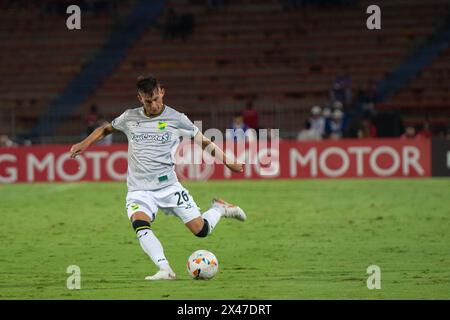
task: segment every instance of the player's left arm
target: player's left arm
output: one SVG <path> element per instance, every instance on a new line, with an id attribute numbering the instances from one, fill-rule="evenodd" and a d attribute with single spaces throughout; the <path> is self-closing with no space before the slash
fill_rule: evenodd
<path id="1" fill-rule="evenodd" d="M 106 123 L 101 126 L 97 128 L 87 137 L 82 141 L 78 143 L 73 145 L 70 150 L 71 158 L 74 158 L 84 152 L 89 146 L 102 139 L 108 135 L 116 131 L 114 127 L 110 123 Z"/>
<path id="2" fill-rule="evenodd" d="M 243 172 L 243 164 L 237 163 L 234 159 L 230 159 L 216 144 L 206 137 L 199 131 L 198 131 L 194 138 L 194 140 L 197 144 L 202 146 L 202 149 L 208 152 L 217 159 L 226 165 L 231 171 L 239 173 Z"/>

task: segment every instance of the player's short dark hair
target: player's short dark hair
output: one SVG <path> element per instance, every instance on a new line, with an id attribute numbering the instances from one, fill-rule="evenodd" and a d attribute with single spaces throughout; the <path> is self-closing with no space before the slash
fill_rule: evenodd
<path id="1" fill-rule="evenodd" d="M 146 94 L 151 94 L 157 89 L 161 87 L 161 85 L 159 81 L 155 78 L 151 76 L 139 76 L 136 84 L 138 92 Z"/>

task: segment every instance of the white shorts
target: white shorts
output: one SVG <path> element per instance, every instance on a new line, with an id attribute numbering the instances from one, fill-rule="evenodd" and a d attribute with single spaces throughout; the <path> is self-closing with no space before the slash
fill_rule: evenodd
<path id="1" fill-rule="evenodd" d="M 149 216 L 152 222 L 155 220 L 158 209 L 162 209 L 165 213 L 174 215 L 180 218 L 185 223 L 186 223 L 200 216 L 201 216 L 200 209 L 197 205 L 188 191 L 178 182 L 158 190 L 152 191 L 129 191 L 126 198 L 126 208 L 129 219 L 135 212 L 143 212 Z"/>

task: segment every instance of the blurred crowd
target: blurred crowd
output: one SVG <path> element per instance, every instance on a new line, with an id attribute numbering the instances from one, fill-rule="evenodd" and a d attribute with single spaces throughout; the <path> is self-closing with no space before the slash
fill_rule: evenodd
<path id="1" fill-rule="evenodd" d="M 434 136 L 450 140 L 450 127 L 433 134 L 429 120 L 425 117 L 421 123 L 414 125 L 405 125 L 400 114 L 388 111 L 380 111 L 375 108 L 378 98 L 377 83 L 373 80 L 369 80 L 364 87 L 358 89 L 355 95 L 352 91 L 352 81 L 349 75 L 345 74 L 337 77 L 330 87 L 329 102 L 321 106 L 316 104 L 310 108 L 309 114 L 300 126 L 295 138 L 300 141 L 338 140 L 345 138 L 361 139 L 368 138 L 390 138 L 417 139 L 430 138 Z M 235 114 L 227 130 L 227 139 L 244 140 L 249 135 L 247 130 L 251 128 L 256 130 L 256 140 L 259 128 L 258 112 L 252 101 L 248 101 L 244 111 Z"/>
<path id="2" fill-rule="evenodd" d="M 244 111 L 240 113 L 236 113 L 233 119 L 231 124 L 226 132 L 226 139 L 239 141 L 257 139 L 258 137 L 259 123 L 259 119 L 257 110 L 256 110 L 252 101 L 248 101 L 246 107 Z M 255 134 L 251 136 L 250 132 L 254 132 L 247 129 L 255 129 Z"/>
<path id="3" fill-rule="evenodd" d="M 358 89 L 355 96 L 352 91 L 352 83 L 351 78 L 347 73 L 337 77 L 331 86 L 329 103 L 323 106 L 315 105 L 310 110 L 310 114 L 303 124 L 303 128 L 298 132 L 297 140 L 317 140 L 330 139 L 337 140 L 343 138 L 365 138 L 398 137 L 409 139 L 431 138 L 433 136 L 429 122 L 426 118 L 421 124 L 414 126 L 404 126 L 402 118 L 398 113 L 381 112 L 376 109 L 376 104 L 379 98 L 378 96 L 377 83 L 373 80 L 369 79 L 364 87 Z M 450 128 L 448 128 L 445 133 L 440 134 L 446 138 L 450 138 Z"/>

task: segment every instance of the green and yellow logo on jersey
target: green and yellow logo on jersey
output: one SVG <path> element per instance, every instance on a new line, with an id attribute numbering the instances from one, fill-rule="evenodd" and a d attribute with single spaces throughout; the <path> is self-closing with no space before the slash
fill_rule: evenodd
<path id="1" fill-rule="evenodd" d="M 159 130 L 164 130 L 166 128 L 167 124 L 167 122 L 159 121 L 157 127 Z"/>
<path id="2" fill-rule="evenodd" d="M 131 204 L 132 211 L 133 210 L 135 210 L 139 209 L 140 206 L 137 204 Z"/>

